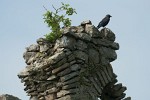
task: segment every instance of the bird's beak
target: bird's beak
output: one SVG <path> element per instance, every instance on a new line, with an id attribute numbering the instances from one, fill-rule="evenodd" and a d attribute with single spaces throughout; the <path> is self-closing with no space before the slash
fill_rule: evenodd
<path id="1" fill-rule="evenodd" d="M 112 17 L 111 14 L 110 17 Z"/>

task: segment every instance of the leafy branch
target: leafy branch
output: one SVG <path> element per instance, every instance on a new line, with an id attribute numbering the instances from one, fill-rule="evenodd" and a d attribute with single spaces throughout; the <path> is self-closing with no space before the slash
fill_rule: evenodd
<path id="1" fill-rule="evenodd" d="M 52 4 L 52 6 L 55 11 L 53 12 L 49 10 L 48 10 L 44 7 L 46 11 L 46 13 L 44 15 L 44 22 L 48 24 L 48 28 L 49 26 L 51 30 L 51 32 L 45 35 L 45 37 L 48 41 L 52 42 L 56 42 L 54 41 L 61 36 L 62 32 L 60 31 L 61 25 L 62 23 L 63 27 L 66 27 L 71 26 L 71 21 L 68 17 L 67 19 L 67 16 L 70 16 L 74 14 L 77 14 L 75 10 L 76 9 L 74 9 L 68 4 L 61 3 L 62 5 L 61 7 L 57 8 L 55 8 Z M 61 13 L 63 14 L 60 14 Z"/>

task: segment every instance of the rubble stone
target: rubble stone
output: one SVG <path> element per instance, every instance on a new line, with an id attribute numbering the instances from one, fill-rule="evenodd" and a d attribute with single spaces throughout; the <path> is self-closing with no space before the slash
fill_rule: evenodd
<path id="1" fill-rule="evenodd" d="M 4 95 L 0 95 L 0 100 L 22 100 L 20 99 L 19 98 L 12 95 L 6 94 L 2 94 Z"/>

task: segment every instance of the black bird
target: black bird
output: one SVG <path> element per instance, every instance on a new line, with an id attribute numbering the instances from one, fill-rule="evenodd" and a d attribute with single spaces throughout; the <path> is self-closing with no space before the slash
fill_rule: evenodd
<path id="1" fill-rule="evenodd" d="M 100 27 L 104 27 L 109 23 L 110 19 L 111 16 L 112 18 L 112 16 L 108 14 L 104 17 L 106 18 L 103 18 L 100 22 L 97 27 L 99 30 Z"/>

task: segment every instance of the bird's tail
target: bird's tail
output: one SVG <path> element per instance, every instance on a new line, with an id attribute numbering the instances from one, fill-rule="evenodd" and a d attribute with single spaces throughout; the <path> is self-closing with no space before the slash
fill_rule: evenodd
<path id="1" fill-rule="evenodd" d="M 100 22 L 97 27 L 98 30 L 101 26 Z"/>

